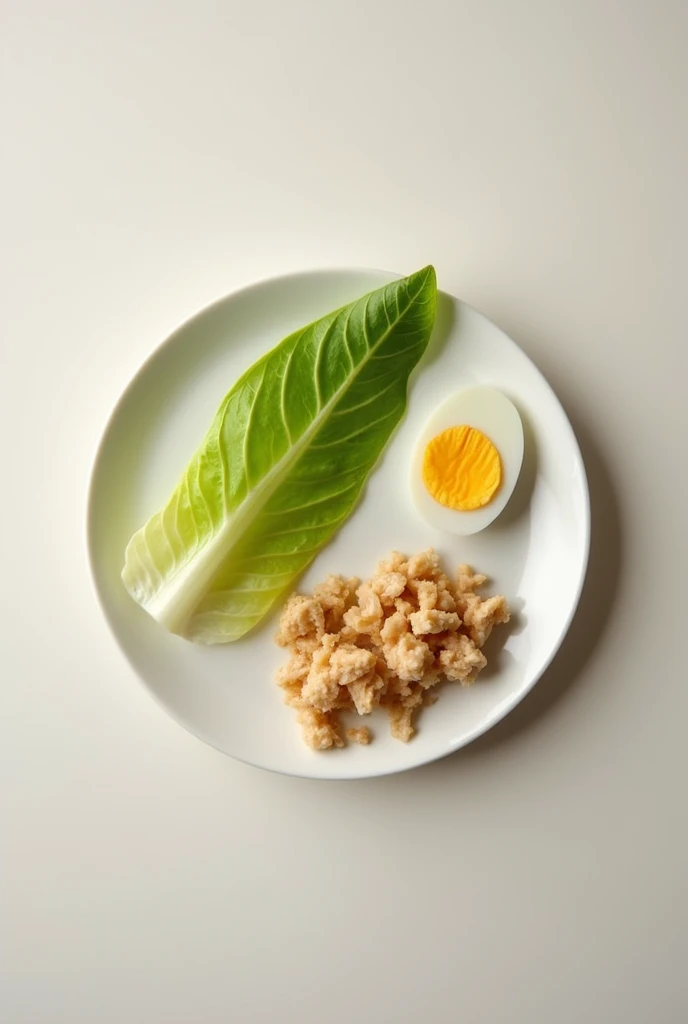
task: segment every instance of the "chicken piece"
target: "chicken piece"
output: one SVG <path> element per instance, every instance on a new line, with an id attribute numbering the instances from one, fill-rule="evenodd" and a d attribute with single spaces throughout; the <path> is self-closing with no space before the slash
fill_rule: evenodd
<path id="1" fill-rule="evenodd" d="M 369 714 L 380 704 L 380 697 L 386 688 L 385 680 L 374 671 L 367 675 L 351 682 L 348 686 L 348 691 L 354 706 L 359 715 Z"/>
<path id="2" fill-rule="evenodd" d="M 321 606 L 324 616 L 324 631 L 328 633 L 337 633 L 342 629 L 344 614 L 353 602 L 356 589 L 360 582 L 357 578 L 346 578 L 339 576 L 329 575 L 323 583 L 317 585 L 314 589 L 313 596 Z"/>
<path id="3" fill-rule="evenodd" d="M 440 573 L 439 564 L 439 555 L 431 548 L 408 559 L 407 568 L 407 573 L 409 581 L 415 579 L 424 579 L 435 580 Z"/>
<path id="4" fill-rule="evenodd" d="M 322 711 L 330 711 L 339 703 L 340 689 L 369 674 L 375 668 L 376 658 L 373 653 L 350 644 L 338 645 L 337 635 L 327 634 L 323 638 L 320 647 L 314 652 L 309 672 L 302 690 L 302 698 Z"/>
<path id="5" fill-rule="evenodd" d="M 382 606 L 387 608 L 394 607 L 395 601 L 403 592 L 406 587 L 406 577 L 403 573 L 396 571 L 387 571 L 385 572 L 380 572 L 372 578 L 370 585 L 372 590 L 378 597 Z"/>
<path id="6" fill-rule="evenodd" d="M 471 593 L 481 586 L 487 581 L 487 576 L 480 574 L 475 574 L 469 565 L 463 564 L 458 567 L 456 575 L 456 587 L 457 595 L 467 593 Z"/>
<path id="7" fill-rule="evenodd" d="M 473 594 L 465 594 L 466 606 L 463 613 L 463 621 L 469 635 L 478 647 L 482 647 L 489 637 L 495 624 L 509 622 L 510 614 L 505 598 L 501 595 L 496 595 L 485 599 Z"/>
<path id="8" fill-rule="evenodd" d="M 286 647 L 300 637 L 314 637 L 319 639 L 324 634 L 324 615 L 322 607 L 317 600 L 299 595 L 292 595 L 288 600 L 282 612 L 280 619 L 279 631 L 275 641 L 281 646 Z"/>
<path id="9" fill-rule="evenodd" d="M 438 610 L 450 612 L 456 611 L 456 602 L 452 592 L 450 580 L 442 573 L 437 582 L 438 592 L 436 606 Z"/>
<path id="10" fill-rule="evenodd" d="M 308 707 L 298 711 L 297 720 L 302 728 L 302 734 L 305 742 L 314 750 L 320 751 L 335 747 L 340 748 L 344 746 L 344 742 L 338 730 L 336 721 L 332 716 L 313 707 Z"/>
<path id="11" fill-rule="evenodd" d="M 433 656 L 427 644 L 409 632 L 409 620 L 400 612 L 396 612 L 387 619 L 381 632 L 382 650 L 385 661 L 389 669 L 404 681 L 418 681 L 432 662 Z"/>
<path id="12" fill-rule="evenodd" d="M 379 598 L 372 588 L 371 583 L 363 583 L 356 592 L 358 603 L 352 606 L 344 615 L 344 620 L 347 625 L 362 634 L 368 634 L 374 637 L 378 636 L 384 617 L 381 603 Z"/>
<path id="13" fill-rule="evenodd" d="M 381 561 L 376 569 L 378 574 L 387 572 L 394 573 L 398 573 L 403 574 L 404 578 L 408 578 L 408 562 L 404 555 L 397 551 L 393 551 L 388 558 Z"/>
<path id="14" fill-rule="evenodd" d="M 389 718 L 391 735 L 395 738 L 403 742 L 409 742 L 414 734 L 414 729 L 412 724 L 412 720 L 414 709 L 398 705 L 390 705 L 387 710 Z"/>
<path id="15" fill-rule="evenodd" d="M 410 633 L 406 633 L 393 644 L 385 644 L 383 649 L 386 662 L 390 670 L 397 674 L 403 681 L 417 681 L 422 679 L 424 673 L 433 660 L 433 655 L 426 643 Z"/>
<path id="16" fill-rule="evenodd" d="M 346 731 L 346 736 L 348 740 L 363 745 L 369 745 L 373 739 L 371 731 L 366 727 L 358 727 L 356 728 L 348 728 Z"/>
<path id="17" fill-rule="evenodd" d="M 486 664 L 487 660 L 471 638 L 461 633 L 453 633 L 445 642 L 444 648 L 439 656 L 439 664 L 447 679 L 460 681 L 466 683 L 473 680 Z"/>
<path id="18" fill-rule="evenodd" d="M 440 611 L 435 609 L 423 609 L 413 613 L 408 617 L 413 633 L 417 636 L 422 636 L 426 634 L 435 634 L 450 630 L 456 630 L 461 623 L 457 612 Z"/>

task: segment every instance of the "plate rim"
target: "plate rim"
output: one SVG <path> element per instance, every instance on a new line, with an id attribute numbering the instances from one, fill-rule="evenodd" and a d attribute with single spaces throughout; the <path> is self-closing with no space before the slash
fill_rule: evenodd
<path id="1" fill-rule="evenodd" d="M 98 464 L 119 410 L 157 355 L 198 320 L 231 299 L 246 295 L 265 286 L 318 276 L 367 274 L 384 276 L 392 280 L 405 276 L 395 271 L 363 266 L 339 265 L 301 269 L 254 280 L 219 297 L 187 317 L 148 353 L 126 384 L 107 416 L 90 462 L 86 500 L 86 552 L 91 585 L 112 640 L 139 683 L 159 708 L 188 733 L 223 755 L 248 766 L 287 777 L 332 782 L 353 782 L 405 773 L 433 763 L 454 754 L 487 733 L 510 714 L 529 694 L 551 666 L 559 652 L 579 607 L 588 572 L 591 542 L 591 504 L 588 478 L 578 438 L 564 406 L 546 377 L 530 356 L 503 329 L 480 310 L 449 292 L 438 288 L 439 292 L 460 303 L 516 347 L 560 410 L 572 443 L 572 452 L 582 487 L 583 547 L 576 586 L 569 611 L 545 661 L 525 686 L 510 699 L 498 705 L 485 721 L 439 752 L 413 764 L 364 771 L 358 774 L 320 774 L 316 771 L 308 773 L 264 765 L 229 752 L 195 730 L 170 705 L 165 704 L 133 663 L 125 647 L 121 644 L 111 620 L 98 584 L 94 562 L 93 514 L 94 494 Z"/>

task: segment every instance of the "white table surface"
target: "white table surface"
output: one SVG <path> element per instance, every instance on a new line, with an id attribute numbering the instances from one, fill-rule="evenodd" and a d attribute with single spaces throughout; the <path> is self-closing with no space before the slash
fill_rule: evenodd
<path id="1" fill-rule="evenodd" d="M 3 820 L 4 959 L 1 1015 L 8 1024 L 32 1022 L 183 1024 L 378 1021 L 674 1024 L 688 1018 L 686 599 L 686 270 L 688 143 L 687 4 L 575 0 L 428 0 L 416 6 L 393 0 L 218 2 L 2 0 L 0 38 L 3 67 L 1 429 Z M 84 535 L 86 489 L 96 443 L 114 401 L 150 350 L 188 315 L 240 285 L 270 275 L 313 266 L 362 265 L 410 271 L 432 260 L 442 286 L 480 308 L 515 338 L 549 377 L 575 424 L 589 471 L 593 505 L 592 563 L 582 607 L 560 657 L 526 702 L 491 734 L 456 756 L 406 775 L 362 783 L 326 784 L 279 777 L 245 767 L 201 744 L 160 712 L 124 662 L 95 601 L 87 569 Z"/>

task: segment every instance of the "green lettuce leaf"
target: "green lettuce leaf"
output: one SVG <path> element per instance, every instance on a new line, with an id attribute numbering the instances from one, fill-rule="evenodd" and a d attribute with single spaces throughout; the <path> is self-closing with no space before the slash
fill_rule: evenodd
<path id="1" fill-rule="evenodd" d="M 435 269 L 427 268 L 379 289 L 293 333 L 250 367 L 225 397 L 205 439 L 187 467 L 168 503 L 131 538 L 126 550 L 122 580 L 135 601 L 169 630 L 199 643 L 218 643 L 236 640 L 257 624 L 349 516 L 371 471 L 405 410 L 409 375 L 427 347 L 437 307 Z"/>

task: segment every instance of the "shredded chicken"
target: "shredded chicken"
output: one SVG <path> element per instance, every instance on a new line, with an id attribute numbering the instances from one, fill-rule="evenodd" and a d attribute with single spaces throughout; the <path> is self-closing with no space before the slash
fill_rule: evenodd
<path id="1" fill-rule="evenodd" d="M 296 709 L 305 742 L 316 751 L 345 746 L 345 738 L 364 745 L 373 737 L 366 727 L 347 729 L 343 737 L 336 712 L 353 710 L 363 717 L 379 707 L 387 710 L 392 736 L 407 743 L 414 734 L 413 717 L 419 708 L 434 702 L 437 696 L 429 691 L 444 679 L 470 685 L 487 662 L 482 649 L 494 625 L 509 622 L 509 610 L 504 596 L 482 597 L 475 591 L 486 582 L 486 577 L 472 572 L 470 566 L 460 566 L 453 581 L 442 572 L 436 552 L 432 548 L 408 559 L 397 551 L 379 565 L 376 575 L 366 581 L 330 576 L 315 588 L 313 596 L 291 595 L 282 612 L 276 643 L 288 650 L 291 659 L 278 671 L 277 682 L 284 689 L 285 702 Z"/>
<path id="2" fill-rule="evenodd" d="M 370 731 L 367 727 L 358 727 L 356 728 L 348 728 L 346 731 L 346 738 L 361 745 L 368 745 L 372 739 L 372 735 Z"/>

